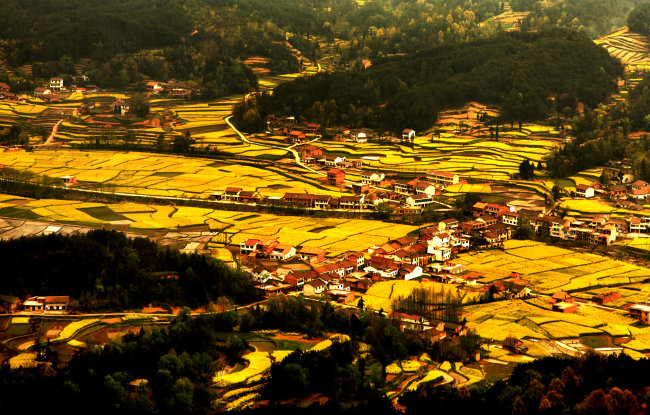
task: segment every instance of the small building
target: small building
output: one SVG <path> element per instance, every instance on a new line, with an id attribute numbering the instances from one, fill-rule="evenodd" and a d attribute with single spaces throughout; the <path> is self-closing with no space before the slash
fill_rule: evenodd
<path id="1" fill-rule="evenodd" d="M 351 302 L 355 300 L 355 292 L 349 290 L 341 289 L 333 289 L 326 291 L 326 294 L 332 297 L 335 301 L 339 303 L 346 304 Z"/>
<path id="2" fill-rule="evenodd" d="M 61 176 L 60 178 L 65 186 L 67 187 L 74 186 L 78 183 L 77 182 L 76 176 L 72 176 L 69 175 L 65 176 Z"/>
<path id="3" fill-rule="evenodd" d="M 361 182 L 368 185 L 379 186 L 385 178 L 385 174 L 382 172 L 363 170 L 361 174 Z"/>
<path id="4" fill-rule="evenodd" d="M 27 311 L 48 314 L 67 314 L 69 310 L 69 296 L 37 296 L 27 299 L 23 304 L 23 309 Z"/>
<path id="5" fill-rule="evenodd" d="M 556 312 L 567 313 L 571 313 L 575 312 L 577 308 L 577 304 L 573 303 L 565 302 L 561 301 L 561 302 L 554 303 L 552 306 L 552 310 Z"/>
<path id="6" fill-rule="evenodd" d="M 301 131 L 296 130 L 292 130 L 288 135 L 287 139 L 291 142 L 301 142 L 305 140 L 306 139 L 306 135 Z"/>
<path id="7" fill-rule="evenodd" d="M 444 187 L 455 184 L 458 184 L 460 179 L 458 174 L 436 171 L 432 170 L 427 172 L 427 180 L 434 184 L 438 184 Z"/>
<path id="8" fill-rule="evenodd" d="M 299 254 L 302 259 L 311 262 L 319 262 L 325 259 L 326 252 L 323 248 L 305 246 L 300 249 Z"/>
<path id="9" fill-rule="evenodd" d="M 558 291 L 552 295 L 550 302 L 554 304 L 562 302 L 569 303 L 573 303 L 576 301 L 575 300 L 571 295 L 567 293 L 562 291 Z"/>
<path id="10" fill-rule="evenodd" d="M 327 182 L 332 185 L 335 185 L 340 184 L 345 182 L 345 172 L 342 171 L 334 168 L 327 171 Z"/>
<path id="11" fill-rule="evenodd" d="M 416 134 L 414 130 L 410 129 L 404 129 L 402 132 L 402 140 L 413 140 L 416 138 Z"/>
<path id="12" fill-rule="evenodd" d="M 529 349 L 524 345 L 523 341 L 511 336 L 507 336 L 502 343 L 502 347 L 507 350 L 513 353 L 520 354 L 525 354 Z"/>
<path id="13" fill-rule="evenodd" d="M 259 242 L 259 240 L 250 238 L 243 241 L 240 244 L 240 253 L 243 254 L 248 254 L 257 250 Z"/>
<path id="14" fill-rule="evenodd" d="M 592 299 L 593 302 L 597 304 L 602 305 L 608 302 L 610 302 L 618 299 L 621 298 L 621 294 L 619 292 L 613 291 L 612 292 L 602 293 L 604 294 L 595 295 Z"/>
<path id="15" fill-rule="evenodd" d="M 650 324 L 650 306 L 645 304 L 633 304 L 629 309 L 630 315 L 634 318 L 638 319 L 641 323 L 646 324 Z"/>
<path id="16" fill-rule="evenodd" d="M 575 196 L 578 198 L 590 198 L 594 197 L 594 188 L 588 185 L 580 184 L 576 186 Z"/>
<path id="17" fill-rule="evenodd" d="M 303 293 L 306 295 L 320 295 L 325 291 L 327 287 L 327 283 L 320 278 L 315 278 L 308 282 L 303 285 Z"/>
<path id="18" fill-rule="evenodd" d="M 280 261 L 284 261 L 289 259 L 296 255 L 296 251 L 293 246 L 281 244 L 278 244 L 273 247 L 273 250 L 268 257 L 272 260 Z"/>
<path id="19" fill-rule="evenodd" d="M 229 201 L 239 201 L 239 196 L 242 189 L 238 187 L 227 187 L 221 197 L 222 200 Z"/>
<path id="20" fill-rule="evenodd" d="M 63 78 L 59 77 L 53 77 L 52 79 L 51 77 L 49 84 L 49 88 L 55 90 L 62 90 L 64 87 L 64 82 Z"/>

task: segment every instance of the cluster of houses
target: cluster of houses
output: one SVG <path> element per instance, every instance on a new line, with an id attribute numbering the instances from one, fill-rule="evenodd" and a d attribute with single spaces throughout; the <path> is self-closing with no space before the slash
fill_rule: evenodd
<path id="1" fill-rule="evenodd" d="M 0 82 L 0 100 L 14 101 L 19 99 L 19 96 L 11 92 L 11 88 L 9 84 L 4 83 Z"/>
<path id="2" fill-rule="evenodd" d="M 69 296 L 35 296 L 27 299 L 23 302 L 22 307 L 25 312 L 48 314 L 67 314 L 69 311 L 69 305 L 70 303 Z"/>
<path id="3" fill-rule="evenodd" d="M 615 202 L 621 200 L 627 200 L 631 202 L 643 203 L 650 198 L 650 184 L 642 180 L 638 180 L 627 184 L 618 184 L 610 186 L 605 186 L 598 182 L 594 182 L 588 185 L 584 184 L 580 184 L 576 186 L 575 197 L 584 199 L 597 198 L 608 199 Z"/>
<path id="4" fill-rule="evenodd" d="M 161 94 L 179 97 L 186 97 L 192 94 L 193 88 L 189 82 L 176 80 L 177 79 L 171 79 L 166 83 L 164 83 L 153 80 L 146 80 L 145 83 L 146 90 L 149 95 L 157 95 Z"/>
<path id="5" fill-rule="evenodd" d="M 326 131 L 319 123 L 299 123 L 294 116 L 280 117 L 271 115 L 266 118 L 268 129 L 276 134 L 282 134 L 286 136 L 285 141 L 292 143 L 301 143 L 322 135 Z M 407 128 L 403 130 L 400 137 L 393 137 L 387 131 L 383 135 L 374 130 L 366 128 L 349 129 L 349 128 L 342 127 L 327 129 L 327 132 L 332 135 L 334 141 L 351 141 L 359 143 L 364 143 L 370 140 L 386 139 L 392 141 L 408 141 L 412 142 L 417 137 L 415 130 Z"/>

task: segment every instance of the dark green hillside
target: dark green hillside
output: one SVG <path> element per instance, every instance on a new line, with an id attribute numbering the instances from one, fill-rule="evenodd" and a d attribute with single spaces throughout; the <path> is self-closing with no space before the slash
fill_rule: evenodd
<path id="1" fill-rule="evenodd" d="M 607 98 L 616 88 L 616 79 L 623 74 L 620 63 L 582 34 L 563 29 L 539 33 L 504 33 L 494 38 L 464 43 L 447 44 L 411 55 L 376 60 L 370 69 L 345 72 L 323 73 L 307 79 L 299 79 L 276 88 L 272 96 L 262 96 L 259 111 L 260 117 L 269 113 L 298 115 L 326 124 L 362 125 L 397 131 L 407 127 L 422 130 L 432 126 L 441 110 L 475 100 L 482 103 L 500 105 L 503 111 L 503 120 L 507 122 L 537 120 L 543 118 L 552 106 L 549 96 L 556 96 L 562 108 L 581 102 L 592 108 Z M 248 110 L 247 117 L 256 116 L 255 112 Z M 243 119 L 241 125 L 246 126 L 249 120 Z"/>

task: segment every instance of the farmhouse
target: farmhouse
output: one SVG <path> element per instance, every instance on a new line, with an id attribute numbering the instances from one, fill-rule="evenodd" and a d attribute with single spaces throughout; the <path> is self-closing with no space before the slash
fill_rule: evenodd
<path id="1" fill-rule="evenodd" d="M 459 178 L 458 174 L 442 172 L 432 170 L 427 173 L 427 180 L 435 184 L 438 184 L 444 187 L 455 184 L 459 184 Z"/>
<path id="2" fill-rule="evenodd" d="M 335 167 L 341 164 L 345 161 L 345 157 L 336 156 L 330 155 L 326 155 L 317 161 L 322 164 L 326 166 L 331 166 Z"/>
<path id="3" fill-rule="evenodd" d="M 46 314 L 66 314 L 69 310 L 69 296 L 47 296 L 43 297 L 39 296 L 28 298 L 23 304 L 24 311 L 39 312 Z"/>
<path id="4" fill-rule="evenodd" d="M 414 140 L 416 136 L 416 134 L 414 130 L 410 129 L 404 129 L 402 132 L 402 140 Z"/>
<path id="5" fill-rule="evenodd" d="M 221 197 L 222 200 L 229 201 L 239 201 L 239 196 L 242 190 L 241 188 L 237 187 L 227 187 Z"/>
<path id="6" fill-rule="evenodd" d="M 323 293 L 327 287 L 327 283 L 320 278 L 316 278 L 308 282 L 303 285 L 303 293 L 306 295 L 318 295 Z"/>
<path id="7" fill-rule="evenodd" d="M 270 260 L 282 261 L 287 260 L 291 258 L 296 255 L 296 251 L 293 246 L 281 244 L 278 244 L 274 246 L 272 251 L 269 256 Z"/>
<path id="8" fill-rule="evenodd" d="M 311 194 L 301 193 L 286 193 L 283 198 L 285 202 L 296 205 L 306 207 L 313 207 L 314 205 L 315 196 Z"/>
<path id="9" fill-rule="evenodd" d="M 415 178 L 410 180 L 402 179 L 395 180 L 393 184 L 393 190 L 397 193 L 406 194 L 410 194 L 415 193 L 415 189 L 418 183 L 419 179 Z"/>
<path id="10" fill-rule="evenodd" d="M 415 194 L 417 195 L 412 195 L 407 197 L 406 202 L 406 204 L 412 207 L 417 207 L 426 206 L 434 202 L 434 200 L 430 195 L 426 194 Z"/>
<path id="11" fill-rule="evenodd" d="M 287 138 L 289 142 L 301 142 L 305 140 L 306 138 L 305 134 L 301 131 L 296 130 L 292 130 L 288 135 Z"/>
<path id="12" fill-rule="evenodd" d="M 566 313 L 572 313 L 576 311 L 577 309 L 577 304 L 573 303 L 564 302 L 560 301 L 552 305 L 552 310 L 557 312 Z"/>
<path id="13" fill-rule="evenodd" d="M 645 304 L 633 304 L 629 309 L 630 315 L 634 318 L 638 319 L 641 323 L 646 324 L 650 324 L 650 306 Z"/>
<path id="14" fill-rule="evenodd" d="M 67 175 L 69 176 L 61 176 L 60 178 L 65 186 L 68 187 L 73 186 L 77 184 L 77 181 L 76 176 L 71 176 Z"/>
<path id="15" fill-rule="evenodd" d="M 352 302 L 355 298 L 355 294 L 353 291 L 342 289 L 331 289 L 326 292 L 326 294 L 331 296 L 336 302 L 346 304 Z"/>
<path id="16" fill-rule="evenodd" d="M 575 195 L 578 198 L 590 198 L 594 197 L 594 188 L 588 185 L 580 184 L 576 186 Z"/>
<path id="17" fill-rule="evenodd" d="M 332 185 L 335 185 L 340 184 L 345 182 L 345 173 L 342 171 L 334 168 L 327 171 L 327 182 Z"/>
<path id="18" fill-rule="evenodd" d="M 243 241 L 240 244 L 240 253 L 243 254 L 248 254 L 252 252 L 257 251 L 258 247 L 259 240 L 250 238 Z"/>
<path id="19" fill-rule="evenodd" d="M 63 78 L 59 77 L 54 77 L 50 79 L 49 84 L 49 88 L 53 90 L 62 90 L 64 87 L 63 82 L 64 84 L 64 82 Z"/>
<path id="20" fill-rule="evenodd" d="M 379 186 L 385 178 L 385 174 L 381 172 L 363 170 L 361 174 L 361 183 L 366 184 L 377 186 Z"/>
<path id="21" fill-rule="evenodd" d="M 610 302 L 615 300 L 621 298 L 621 294 L 619 292 L 613 291 L 612 292 L 602 293 L 604 294 L 595 295 L 592 299 L 593 302 L 597 304 L 602 305 L 607 302 Z"/>
<path id="22" fill-rule="evenodd" d="M 310 262 L 316 262 L 323 261 L 325 258 L 326 251 L 320 248 L 306 246 L 301 248 L 299 252 L 301 259 L 306 260 Z"/>
<path id="23" fill-rule="evenodd" d="M 359 196 L 342 196 L 340 199 L 340 207 L 343 209 L 361 209 L 366 195 L 361 195 Z"/>

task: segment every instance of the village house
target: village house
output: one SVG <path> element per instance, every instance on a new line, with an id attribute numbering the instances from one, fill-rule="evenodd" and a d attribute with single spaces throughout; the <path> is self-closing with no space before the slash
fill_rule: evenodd
<path id="1" fill-rule="evenodd" d="M 432 183 L 440 185 L 444 188 L 450 185 L 457 184 L 459 183 L 459 176 L 458 174 L 442 172 L 432 170 L 427 172 L 427 180 Z"/>
<path id="2" fill-rule="evenodd" d="M 614 301 L 622 297 L 620 293 L 615 291 L 605 293 L 592 296 L 592 301 L 597 304 L 602 305 L 608 302 Z"/>
<path id="3" fill-rule="evenodd" d="M 631 216 L 629 225 L 630 233 L 645 233 L 647 229 L 646 227 L 646 223 L 641 220 L 640 218 L 636 217 L 632 217 Z"/>
<path id="4" fill-rule="evenodd" d="M 326 251 L 321 248 L 305 246 L 300 249 L 299 254 L 302 259 L 311 262 L 319 262 L 325 260 Z"/>
<path id="5" fill-rule="evenodd" d="M 272 260 L 280 261 L 284 261 L 289 259 L 296 255 L 296 251 L 295 247 L 288 245 L 278 244 L 273 247 L 272 251 L 268 257 Z"/>
<path id="6" fill-rule="evenodd" d="M 562 291 L 558 291 L 553 294 L 550 300 L 551 304 L 554 304 L 562 302 L 569 303 L 573 303 L 576 301 L 575 300 L 571 295 L 567 293 Z"/>
<path id="7" fill-rule="evenodd" d="M 415 139 L 416 138 L 416 134 L 414 130 L 410 129 L 404 129 L 402 132 L 402 140 L 409 140 L 411 141 Z"/>
<path id="8" fill-rule="evenodd" d="M 644 324 L 650 324 L 650 306 L 645 304 L 634 304 L 629 308 L 629 312 L 631 316 L 639 321 Z"/>
<path id="9" fill-rule="evenodd" d="M 502 223 L 506 225 L 515 227 L 518 226 L 519 214 L 512 212 L 506 212 L 508 213 L 504 213 L 501 217 Z"/>
<path id="10" fill-rule="evenodd" d="M 396 193 L 405 194 L 410 194 L 415 193 L 415 189 L 418 183 L 419 178 L 409 180 L 405 179 L 398 179 L 394 181 L 393 185 L 393 189 Z"/>
<path id="11" fill-rule="evenodd" d="M 415 187 L 415 193 L 419 195 L 419 194 L 423 194 L 431 197 L 434 196 L 439 193 L 437 190 L 436 186 L 433 185 L 427 182 L 422 181 L 418 181 L 418 182 Z"/>
<path id="12" fill-rule="evenodd" d="M 64 89 L 64 82 L 63 78 L 59 77 L 51 77 L 49 83 L 49 87 L 51 90 L 55 90 L 59 91 Z"/>
<path id="13" fill-rule="evenodd" d="M 69 296 L 35 296 L 27 299 L 23 304 L 23 309 L 26 311 L 47 314 L 67 314 L 69 310 Z"/>
<path id="14" fill-rule="evenodd" d="M 243 241 L 240 244 L 240 254 L 249 254 L 253 252 L 257 251 L 258 247 L 259 240 L 250 238 Z"/>
<path id="15" fill-rule="evenodd" d="M 164 89 L 162 83 L 154 81 L 147 81 L 145 84 L 146 89 L 149 94 L 160 94 Z"/>
<path id="16" fill-rule="evenodd" d="M 305 132 L 311 134 L 317 134 L 321 127 L 321 125 L 316 123 L 307 123 L 305 127 Z"/>
<path id="17" fill-rule="evenodd" d="M 616 185 L 611 187 L 609 191 L 609 193 L 610 197 L 615 198 L 624 198 L 627 194 L 627 188 L 626 186 L 621 184 L 622 185 Z"/>
<path id="18" fill-rule="evenodd" d="M 632 183 L 631 184 L 631 189 L 633 190 L 637 190 L 641 189 L 650 185 L 650 184 L 642 180 L 637 180 Z"/>
<path id="19" fill-rule="evenodd" d="M 433 197 L 429 195 L 425 194 L 416 194 L 414 195 L 410 195 L 406 198 L 405 202 L 408 206 L 413 207 L 421 207 L 426 206 L 433 203 L 434 201 Z"/>
<path id="20" fill-rule="evenodd" d="M 73 176 L 67 175 L 65 176 L 61 176 L 60 178 L 65 186 L 68 187 L 77 185 L 77 181 L 76 176 Z"/>
<path id="21" fill-rule="evenodd" d="M 239 196 L 242 190 L 241 188 L 237 187 L 226 187 L 226 188 L 222 195 L 221 196 L 221 200 L 228 201 L 239 201 Z"/>
<path id="22" fill-rule="evenodd" d="M 341 289 L 331 289 L 327 291 L 326 290 L 325 294 L 331 296 L 333 300 L 339 303 L 346 304 L 351 302 L 355 300 L 355 292 L 349 290 Z"/>
<path id="23" fill-rule="evenodd" d="M 287 203 L 304 207 L 314 207 L 315 195 L 304 193 L 285 193 L 283 200 Z"/>
<path id="24" fill-rule="evenodd" d="M 117 113 L 123 116 L 127 114 L 128 113 L 130 109 L 130 105 L 122 99 L 116 99 L 110 106 L 111 110 L 115 113 Z"/>
<path id="25" fill-rule="evenodd" d="M 345 172 L 342 171 L 334 168 L 327 171 L 327 182 L 332 185 L 335 185 L 340 184 L 345 182 Z"/>
<path id="26" fill-rule="evenodd" d="M 33 97 L 42 99 L 45 98 L 43 97 L 52 93 L 50 89 L 48 89 L 41 87 L 36 87 L 34 91 Z"/>
<path id="27" fill-rule="evenodd" d="M 361 173 L 361 183 L 376 186 L 382 185 L 380 184 L 385 178 L 385 174 L 382 172 L 363 170 Z"/>
<path id="28" fill-rule="evenodd" d="M 320 295 L 325 291 L 327 287 L 327 283 L 320 278 L 316 278 L 304 284 L 302 292 L 307 296 L 316 295 Z"/>
<path id="29" fill-rule="evenodd" d="M 298 143 L 303 141 L 306 139 L 306 135 L 301 131 L 296 130 L 292 130 L 288 135 L 287 137 L 287 141 L 294 143 Z"/>
<path id="30" fill-rule="evenodd" d="M 557 302 L 552 305 L 552 311 L 564 313 L 572 313 L 576 311 L 577 309 L 577 304 L 573 303 L 563 302 Z"/>
<path id="31" fill-rule="evenodd" d="M 590 198 L 594 197 L 594 188 L 588 185 L 580 184 L 576 186 L 575 194 L 576 198 Z"/>
<path id="32" fill-rule="evenodd" d="M 360 209 L 363 207 L 363 203 L 366 195 L 360 195 L 358 196 L 342 196 L 339 201 L 340 208 L 345 209 Z"/>
<path id="33" fill-rule="evenodd" d="M 336 167 L 341 164 L 346 160 L 346 157 L 337 156 L 333 155 L 326 155 L 317 161 L 325 166 Z"/>

